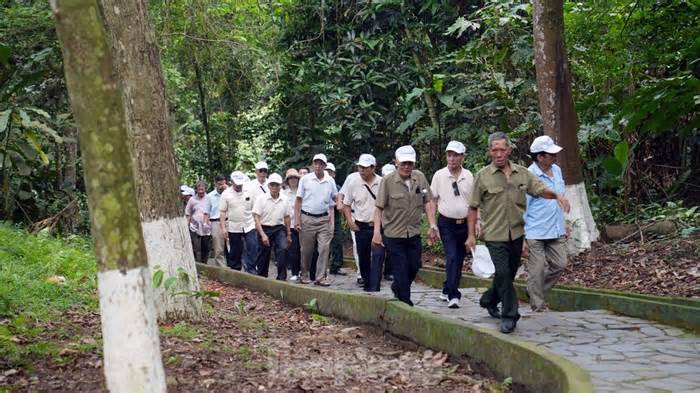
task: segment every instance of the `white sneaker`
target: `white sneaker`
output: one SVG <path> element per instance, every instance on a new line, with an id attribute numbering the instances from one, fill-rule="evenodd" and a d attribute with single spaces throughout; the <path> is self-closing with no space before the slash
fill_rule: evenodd
<path id="1" fill-rule="evenodd" d="M 297 282 L 299 278 L 297 278 L 299 277 L 295 275 L 293 276 L 288 280 L 292 282 Z"/>
<path id="2" fill-rule="evenodd" d="M 445 301 L 449 301 L 449 299 L 448 295 L 442 293 L 439 295 L 439 299 Z"/>
<path id="3" fill-rule="evenodd" d="M 450 300 L 449 299 L 448 308 L 459 308 L 459 298 L 454 298 Z"/>

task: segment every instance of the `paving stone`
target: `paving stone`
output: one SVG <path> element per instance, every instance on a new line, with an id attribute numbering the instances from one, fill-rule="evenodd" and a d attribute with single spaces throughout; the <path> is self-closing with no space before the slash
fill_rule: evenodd
<path id="1" fill-rule="evenodd" d="M 673 377 L 669 378 L 666 378 L 650 380 L 644 380 L 637 383 L 639 385 L 645 386 L 657 389 L 663 389 L 672 392 L 676 392 L 682 390 L 696 389 L 700 389 L 700 385 L 688 381 Z"/>

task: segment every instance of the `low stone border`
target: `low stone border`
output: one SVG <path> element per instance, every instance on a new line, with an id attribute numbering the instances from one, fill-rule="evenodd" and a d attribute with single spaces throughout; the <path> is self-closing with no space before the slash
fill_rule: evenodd
<path id="1" fill-rule="evenodd" d="M 502 376 L 509 376 L 536 392 L 593 392 L 593 387 L 588 373 L 571 362 L 535 345 L 501 334 L 443 317 L 408 306 L 400 302 L 369 295 L 354 294 L 310 286 L 305 286 L 268 279 L 228 269 L 198 264 L 198 271 L 205 276 L 226 283 L 268 293 L 274 297 L 294 305 L 303 305 L 315 298 L 318 312 L 358 323 L 372 324 L 392 333 L 433 349 L 443 351 L 457 357 L 466 355 L 487 365 L 492 370 Z"/>

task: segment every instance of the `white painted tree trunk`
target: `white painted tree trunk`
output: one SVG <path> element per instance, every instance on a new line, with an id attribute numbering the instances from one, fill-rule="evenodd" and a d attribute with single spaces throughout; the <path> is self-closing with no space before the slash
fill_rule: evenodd
<path id="1" fill-rule="evenodd" d="M 104 366 L 107 388 L 111 393 L 166 392 L 165 377 L 160 350 L 157 320 L 151 291 L 149 271 L 147 267 L 137 267 L 123 272 L 119 270 L 111 270 L 98 273 L 98 287 L 103 339 Z"/>
<path id="2" fill-rule="evenodd" d="M 582 181 L 581 183 L 566 186 L 565 196 L 569 200 L 571 207 L 570 211 L 566 216 L 566 221 L 571 227 L 571 234 L 567 243 L 567 253 L 570 255 L 577 255 L 581 252 L 591 247 L 591 242 L 597 241 L 599 237 L 599 232 L 594 221 L 588 200 L 585 185 Z"/>
<path id="3" fill-rule="evenodd" d="M 176 284 L 167 291 L 163 286 L 155 290 L 156 310 L 159 320 L 199 319 L 201 315 L 201 301 L 194 296 L 185 294 L 173 295 L 173 293 L 186 292 L 195 292 L 200 290 L 189 232 L 186 220 L 183 216 L 173 218 L 162 218 L 148 222 L 142 221 L 142 226 L 151 278 L 158 265 L 164 273 L 164 277 L 178 277 Z M 181 279 L 179 271 L 180 267 L 187 275 L 187 279 Z"/>

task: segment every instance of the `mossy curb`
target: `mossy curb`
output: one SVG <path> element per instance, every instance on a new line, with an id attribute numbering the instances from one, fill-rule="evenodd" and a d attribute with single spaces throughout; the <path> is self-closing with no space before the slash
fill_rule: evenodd
<path id="1" fill-rule="evenodd" d="M 465 355 L 482 362 L 499 375 L 512 377 L 514 381 L 526 385 L 534 392 L 593 392 L 593 387 L 587 372 L 565 359 L 532 344 L 501 334 L 453 320 L 408 306 L 400 302 L 375 296 L 342 292 L 310 286 L 291 284 L 222 268 L 198 264 L 198 271 L 207 277 L 226 283 L 268 293 L 274 297 L 294 305 L 304 305 L 315 299 L 318 313 L 357 322 L 375 325 L 393 334 L 407 338 L 422 345 L 460 357 Z"/>
<path id="2" fill-rule="evenodd" d="M 683 298 L 667 298 L 656 296 L 641 295 L 631 296 L 626 293 L 606 290 L 601 291 L 588 288 L 584 290 L 577 287 L 565 286 L 556 286 L 546 298 L 550 308 L 560 311 L 578 311 L 598 309 L 604 309 L 620 314 L 655 321 L 689 330 L 695 333 L 700 332 L 700 304 L 692 300 L 679 301 Z M 419 273 L 417 279 L 430 286 L 436 288 L 441 288 L 445 277 L 444 272 L 435 270 L 422 269 Z M 465 273 L 460 282 L 460 287 L 489 287 L 492 280 L 479 278 Z M 526 285 L 524 281 L 519 280 L 514 283 L 520 299 L 524 301 L 527 299 L 525 291 Z"/>

